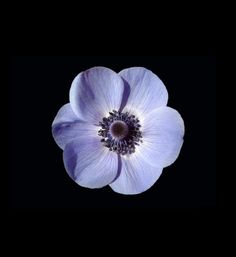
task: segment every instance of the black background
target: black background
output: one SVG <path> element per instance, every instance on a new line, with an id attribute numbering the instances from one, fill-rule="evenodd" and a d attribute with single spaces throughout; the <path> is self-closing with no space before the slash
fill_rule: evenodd
<path id="1" fill-rule="evenodd" d="M 94 208 L 99 209 L 155 209 L 172 208 L 176 209 L 205 208 L 213 208 L 217 206 L 216 191 L 216 151 L 215 134 L 216 104 L 215 100 L 216 94 L 216 58 L 213 53 L 201 56 L 178 55 L 168 56 L 48 56 L 11 56 L 11 123 L 10 134 L 11 144 L 10 155 L 11 159 L 10 184 L 10 205 L 12 210 L 21 209 L 69 208 L 78 209 Z M 120 195 L 112 191 L 109 186 L 96 190 L 87 189 L 79 186 L 69 178 L 64 168 L 62 158 L 62 151 L 53 140 L 51 133 L 51 124 L 57 112 L 62 105 L 68 102 L 70 85 L 74 77 L 80 72 L 95 66 L 106 66 L 117 72 L 127 67 L 142 66 L 151 70 L 160 77 L 166 86 L 169 94 L 168 106 L 178 110 L 184 119 L 186 129 L 182 150 L 176 162 L 164 170 L 161 176 L 154 186 L 142 194 L 132 196 Z"/>

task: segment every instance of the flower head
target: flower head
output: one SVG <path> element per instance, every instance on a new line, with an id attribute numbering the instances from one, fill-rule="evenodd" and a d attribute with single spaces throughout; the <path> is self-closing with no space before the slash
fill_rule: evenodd
<path id="1" fill-rule="evenodd" d="M 141 67 L 135 67 L 122 70 L 119 74 L 105 67 L 94 67 L 78 74 L 73 81 L 71 86 L 69 103 L 61 107 L 52 124 L 52 134 L 59 147 L 63 149 L 63 159 L 66 170 L 71 178 L 79 185 L 90 188 L 99 188 L 109 185 L 116 192 L 123 194 L 136 194 L 146 191 L 157 181 L 162 172 L 163 168 L 173 163 L 177 158 L 183 143 L 184 124 L 179 112 L 167 106 L 168 94 L 163 82 L 151 71 Z"/>

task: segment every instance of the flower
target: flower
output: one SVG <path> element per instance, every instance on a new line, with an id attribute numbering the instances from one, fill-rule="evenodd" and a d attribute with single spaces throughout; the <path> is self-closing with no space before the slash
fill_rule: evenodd
<path id="1" fill-rule="evenodd" d="M 123 194 L 139 194 L 150 188 L 159 178 L 164 167 L 171 165 L 177 158 L 183 143 L 184 123 L 179 113 L 175 110 L 167 106 L 168 94 L 166 87 L 160 79 L 148 69 L 140 67 L 134 67 L 123 70 L 118 74 L 108 68 L 102 67 L 94 67 L 78 74 L 73 81 L 70 90 L 68 103 L 61 107 L 52 124 L 52 134 L 59 147 L 63 149 L 63 159 L 66 171 L 77 184 L 89 188 L 99 188 L 109 185 L 115 192 Z"/>

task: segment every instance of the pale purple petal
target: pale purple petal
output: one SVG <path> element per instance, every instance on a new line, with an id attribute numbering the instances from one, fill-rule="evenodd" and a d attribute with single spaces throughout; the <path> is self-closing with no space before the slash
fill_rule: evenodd
<path id="1" fill-rule="evenodd" d="M 157 108 L 161 106 L 166 106 L 168 99 L 168 93 L 166 88 L 162 81 L 151 71 L 145 68 L 139 67 L 134 67 L 132 68 L 124 69 L 118 74 L 130 85 L 130 94 L 126 106 L 124 110 L 140 116 L 144 116 L 144 115 L 152 110 Z"/>
<path id="2" fill-rule="evenodd" d="M 79 120 L 72 110 L 70 104 L 65 104 L 65 105 L 61 107 L 56 116 L 53 122 L 52 126 L 52 130 L 53 138 L 60 148 L 64 149 L 66 144 L 73 140 L 77 138 L 84 137 L 92 137 L 97 136 L 97 127 L 91 124 L 86 123 L 83 121 Z"/>
<path id="3" fill-rule="evenodd" d="M 107 68 L 103 67 L 95 67 L 80 73 L 73 81 L 70 91 L 70 101 L 73 111 L 82 119 L 97 124 L 103 117 L 107 116 L 110 111 L 119 109 L 121 104 L 124 88 L 124 83 L 122 79 L 118 74 L 111 70 Z"/>
<path id="4" fill-rule="evenodd" d="M 162 107 L 153 111 L 147 115 L 145 117 L 142 128 L 143 142 L 138 149 L 140 153 L 145 159 L 148 162 L 154 166 L 160 167 L 160 166 L 164 167 L 168 166 L 174 162 L 177 158 L 180 152 L 183 143 L 184 129 L 184 124 L 183 120 L 180 115 L 177 111 L 169 107 Z"/>
<path id="5" fill-rule="evenodd" d="M 117 174 L 118 170 L 118 158 L 116 154 L 103 146 L 99 139 L 95 137 L 96 138 L 80 138 L 70 142 L 66 146 L 63 155 L 64 164 L 67 171 L 69 175 L 75 182 L 84 187 L 93 188 L 100 188 L 105 186 L 112 182 L 115 178 Z"/>
<path id="6" fill-rule="evenodd" d="M 150 188 L 158 179 L 162 172 L 162 168 L 154 167 L 148 163 L 141 157 L 136 154 L 132 154 L 129 156 L 120 158 L 122 159 L 121 171 L 119 176 L 114 182 L 109 185 L 115 192 L 128 195 L 133 194 L 138 194 L 143 192 Z"/>

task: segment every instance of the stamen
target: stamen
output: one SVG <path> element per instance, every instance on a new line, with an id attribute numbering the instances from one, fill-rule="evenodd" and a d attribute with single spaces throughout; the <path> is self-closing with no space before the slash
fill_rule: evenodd
<path id="1" fill-rule="evenodd" d="M 123 155 L 127 154 L 131 154 L 135 152 L 135 147 L 139 145 L 139 142 L 142 143 L 142 134 L 140 130 L 141 126 L 139 123 L 139 119 L 136 118 L 135 115 L 131 115 L 127 112 L 122 114 L 120 111 L 113 110 L 112 112 L 109 112 L 110 116 L 102 118 L 102 122 L 99 122 L 99 126 L 102 128 L 98 131 L 98 135 L 102 137 L 101 141 L 105 147 L 109 148 L 109 150 Z"/>

